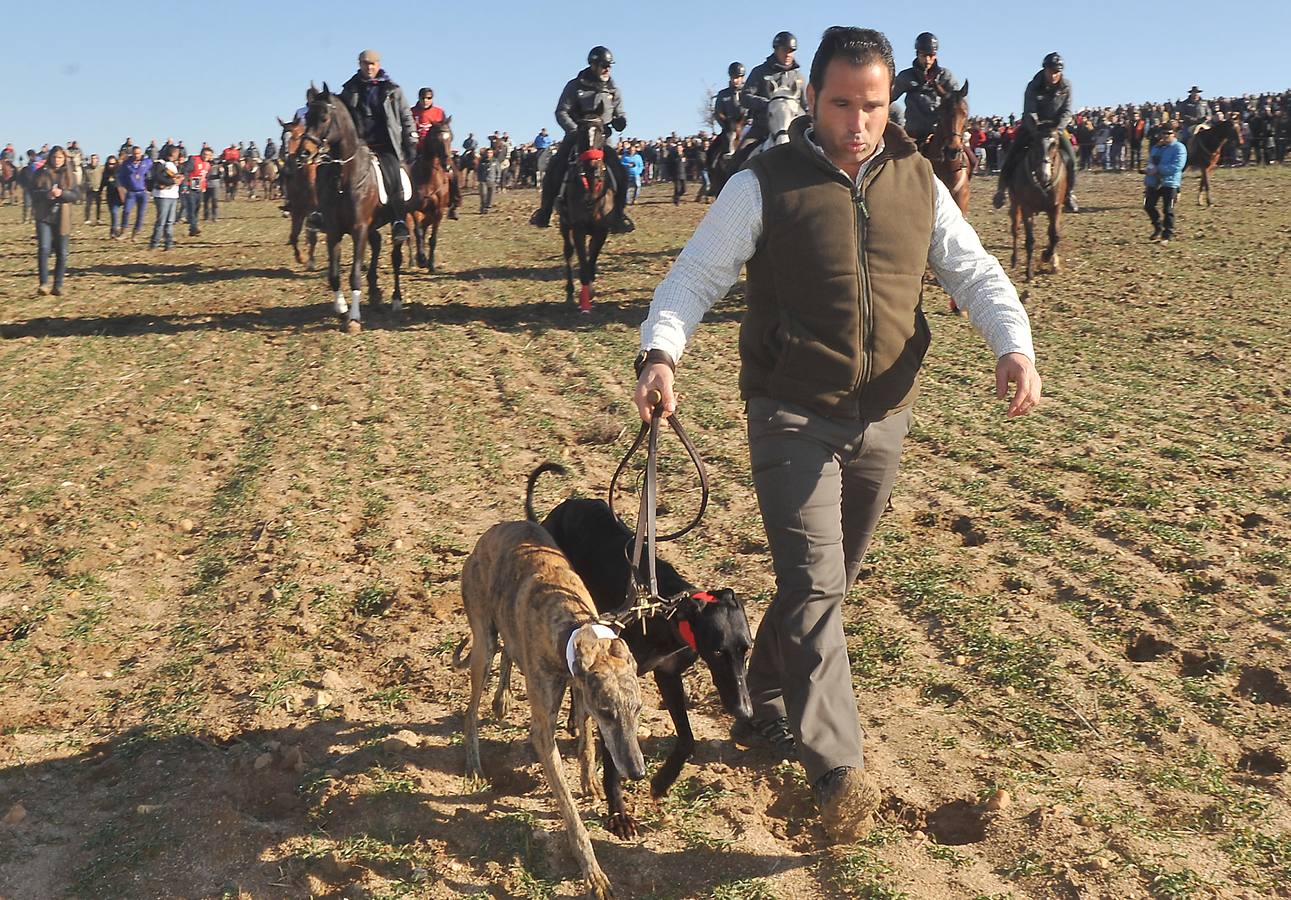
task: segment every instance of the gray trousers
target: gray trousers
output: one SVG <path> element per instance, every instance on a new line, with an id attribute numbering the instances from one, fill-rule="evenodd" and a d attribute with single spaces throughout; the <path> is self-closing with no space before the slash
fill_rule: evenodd
<path id="1" fill-rule="evenodd" d="M 863 766 L 862 737 L 841 615 L 841 602 L 860 571 L 862 558 L 892 490 L 911 416 L 910 408 L 879 421 L 831 419 L 792 403 L 755 397 L 747 405 L 751 469 L 774 566 L 777 591 L 758 629 L 748 672 L 748 682 L 756 719 L 788 717 L 807 776 L 813 782 L 838 766 Z"/>
<path id="2" fill-rule="evenodd" d="M 480 213 L 483 214 L 490 210 L 493 201 L 496 184 L 492 182 L 480 181 L 478 183 L 480 202 Z"/>

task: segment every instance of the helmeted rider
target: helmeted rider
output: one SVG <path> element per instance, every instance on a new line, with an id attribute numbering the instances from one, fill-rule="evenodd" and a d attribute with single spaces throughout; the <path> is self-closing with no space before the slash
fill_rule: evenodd
<path id="1" fill-rule="evenodd" d="M 279 154 L 277 145 L 272 136 L 266 139 L 264 153 L 266 159 L 277 159 Z"/>
<path id="2" fill-rule="evenodd" d="M 734 123 L 745 117 L 742 99 L 744 90 L 746 70 L 743 64 L 737 61 L 728 66 L 728 86 L 718 91 L 715 97 L 712 112 L 713 118 L 719 127 L 719 133 L 726 133 Z M 715 139 L 710 144 L 706 152 L 706 164 L 711 168 L 716 156 L 722 152 L 723 144 Z"/>
<path id="3" fill-rule="evenodd" d="M 427 136 L 433 127 L 446 121 L 448 117 L 443 108 L 435 105 L 433 88 L 424 87 L 419 90 L 419 101 L 410 109 L 417 135 L 417 153 L 421 154 Z M 457 210 L 461 202 L 461 195 L 458 170 L 451 162 L 451 148 L 445 148 L 450 151 L 449 180 L 449 197 L 448 218 L 455 220 L 459 218 Z"/>
<path id="4" fill-rule="evenodd" d="M 369 48 L 360 54 L 358 71 L 343 86 L 339 96 L 351 113 L 359 135 L 378 159 L 386 182 L 392 239 L 403 240 L 408 236 L 405 220 L 405 209 L 400 172 L 403 165 L 410 162 L 415 153 L 416 140 L 410 108 L 400 87 L 392 81 L 380 64 L 380 53 Z"/>
<path id="5" fill-rule="evenodd" d="M 540 208 L 531 216 L 530 225 L 548 228 L 552 209 L 576 145 L 574 138 L 580 120 L 589 117 L 601 103 L 601 122 L 608 128 L 621 133 L 627 128 L 621 93 L 609 75 L 614 60 L 612 54 L 605 46 L 596 46 L 588 54 L 588 66 L 565 85 L 555 111 L 555 118 L 565 134 L 560 153 L 553 154 L 543 178 Z M 603 159 L 615 182 L 615 210 L 609 222 L 612 233 L 626 233 L 634 230 L 635 226 L 625 212 L 628 177 L 618 153 L 606 141 Z"/>
<path id="6" fill-rule="evenodd" d="M 744 143 L 760 143 L 770 135 L 767 117 L 769 100 L 778 92 L 796 98 L 805 109 L 805 80 L 795 59 L 798 39 L 789 31 L 781 31 L 775 37 L 772 44 L 773 52 L 750 72 L 740 100 L 750 118 L 750 123 Z"/>
<path id="7" fill-rule="evenodd" d="M 744 90 L 746 71 L 744 65 L 739 62 L 732 62 L 728 67 L 728 86 L 718 91 L 714 99 L 713 117 L 723 131 L 727 129 L 731 123 L 743 117 L 742 95 Z"/>
<path id="8" fill-rule="evenodd" d="M 951 72 L 938 63 L 939 40 L 931 32 L 922 32 L 915 41 L 916 56 L 911 66 L 896 75 L 893 84 L 891 99 L 895 101 L 905 95 L 905 131 L 918 143 L 924 142 L 935 130 L 939 110 L 944 94 L 958 89 L 959 85 Z"/>
<path id="9" fill-rule="evenodd" d="M 1065 209 L 1069 212 L 1078 211 L 1074 190 L 1076 178 L 1076 157 L 1066 130 L 1072 116 L 1071 84 L 1063 74 L 1064 63 L 1060 53 L 1052 52 L 1044 57 L 1042 68 L 1027 85 L 1024 97 L 1023 113 L 1016 136 L 1009 148 L 1001 167 L 998 186 L 992 204 L 998 209 L 1004 205 L 1006 186 L 1013 170 L 1024 156 L 1031 140 L 1039 132 L 1053 128 L 1060 132 L 1058 144 L 1067 169 L 1068 187 Z"/>

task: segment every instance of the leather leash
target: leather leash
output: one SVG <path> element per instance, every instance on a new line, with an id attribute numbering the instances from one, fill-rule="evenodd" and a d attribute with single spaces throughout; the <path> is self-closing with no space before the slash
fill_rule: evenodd
<path id="1" fill-rule="evenodd" d="M 617 516 L 614 503 L 618 479 L 644 443 L 646 447 L 646 465 L 631 557 L 629 581 L 626 587 L 624 606 L 606 618 L 623 627 L 666 609 L 670 615 L 687 593 L 675 598 L 665 598 L 659 595 L 656 560 L 656 544 L 676 540 L 694 529 L 700 522 L 708 504 L 709 487 L 706 469 L 694 445 L 675 415 L 663 417 L 661 393 L 653 390 L 648 398 L 652 407 L 651 422 L 642 424 L 634 441 L 617 468 L 611 480 L 609 491 L 609 503 L 612 513 Z M 699 509 L 692 521 L 680 530 L 661 536 L 657 532 L 656 512 L 657 502 L 657 457 L 661 420 L 666 419 L 690 458 L 699 477 L 701 488 L 701 501 Z M 646 584 L 641 581 L 641 566 L 644 557 L 646 565 Z"/>

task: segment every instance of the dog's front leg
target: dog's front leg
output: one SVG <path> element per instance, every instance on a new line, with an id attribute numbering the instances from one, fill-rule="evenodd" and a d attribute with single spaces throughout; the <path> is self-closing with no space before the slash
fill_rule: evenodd
<path id="1" fill-rule="evenodd" d="M 609 881 L 597 863 L 588 833 L 582 822 L 564 774 L 555 738 L 556 725 L 564 693 L 564 684 L 534 676 L 528 683 L 533 716 L 531 727 L 531 740 L 536 753 L 543 766 L 570 839 L 571 848 L 593 896 L 598 900 L 608 900 L 612 895 Z"/>
<path id="2" fill-rule="evenodd" d="M 651 780 L 651 793 L 656 799 L 663 796 L 670 788 L 693 753 L 694 739 L 687 712 L 687 699 L 681 675 L 656 670 L 654 676 L 665 706 L 672 718 L 677 735 L 677 742 L 666 760 Z"/>
<path id="3" fill-rule="evenodd" d="M 577 749 L 579 764 L 581 791 L 583 796 L 595 801 L 602 799 L 604 795 L 601 790 L 601 785 L 596 775 L 596 746 L 592 718 L 578 698 L 577 690 L 571 690 L 571 722 L 575 727 L 578 740 Z"/>
<path id="4" fill-rule="evenodd" d="M 603 783 L 605 796 L 608 800 L 608 818 L 606 824 L 606 829 L 620 838 L 625 840 L 638 838 L 639 834 L 637 822 L 627 811 L 622 788 L 622 777 L 604 743 L 598 736 L 598 743 L 603 769 Z"/>

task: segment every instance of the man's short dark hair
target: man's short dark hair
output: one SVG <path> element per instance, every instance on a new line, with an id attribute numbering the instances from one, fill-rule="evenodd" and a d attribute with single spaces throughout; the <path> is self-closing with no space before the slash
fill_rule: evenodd
<path id="1" fill-rule="evenodd" d="M 826 68 L 835 57 L 841 57 L 855 65 L 884 64 L 892 81 L 895 77 L 895 66 L 891 44 L 883 33 L 873 29 L 839 26 L 832 26 L 825 31 L 813 59 L 808 81 L 816 92 L 822 91 Z"/>

